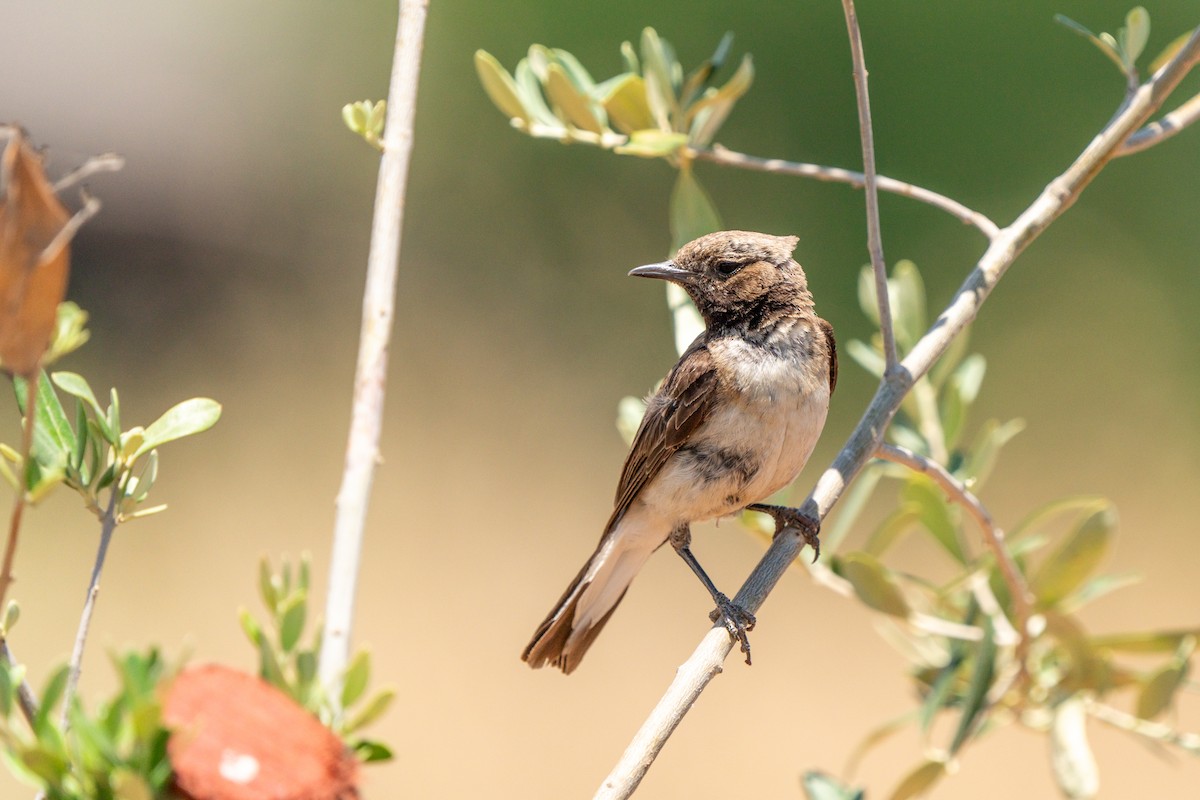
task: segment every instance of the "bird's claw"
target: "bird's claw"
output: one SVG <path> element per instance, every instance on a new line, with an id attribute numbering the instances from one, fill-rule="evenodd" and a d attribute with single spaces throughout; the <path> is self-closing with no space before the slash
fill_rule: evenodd
<path id="1" fill-rule="evenodd" d="M 708 615 L 713 622 L 721 621 L 731 638 L 739 643 L 741 652 L 745 654 L 745 661 L 746 665 L 751 665 L 751 653 L 747 633 L 755 627 L 756 619 L 754 615 L 739 605 L 730 600 L 726 595 L 718 593 L 716 597 L 717 608 Z"/>
<path id="2" fill-rule="evenodd" d="M 761 504 L 753 504 L 745 507 L 749 510 L 767 514 L 776 522 L 776 537 L 787 528 L 795 528 L 804 539 L 806 544 L 814 550 L 813 563 L 818 560 L 820 553 L 820 520 L 806 514 L 799 509 L 790 507 Z"/>

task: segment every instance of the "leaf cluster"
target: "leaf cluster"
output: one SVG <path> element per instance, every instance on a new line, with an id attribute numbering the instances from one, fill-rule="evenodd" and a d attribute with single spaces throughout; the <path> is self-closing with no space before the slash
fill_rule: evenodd
<path id="1" fill-rule="evenodd" d="M 17 693 L 24 680 L 24 668 L 0 660 L 0 736 L 4 757 L 11 771 L 25 782 L 39 789 L 47 800 L 147 800 L 164 795 L 171 780 L 171 766 L 167 756 L 168 731 L 164 726 L 159 686 L 173 674 L 155 649 L 144 654 L 132 652 L 110 658 L 121 687 L 93 714 L 87 714 L 79 700 L 73 700 L 66 716 L 70 729 L 69 735 L 56 721 L 68 678 L 68 666 L 59 667 L 47 680 L 36 702 L 36 714 L 28 726 L 19 717 Z"/>
<path id="2" fill-rule="evenodd" d="M 285 692 L 347 742 L 363 762 L 385 761 L 392 758 L 392 751 L 382 742 L 353 737 L 361 730 L 379 719 L 388 709 L 395 697 L 395 690 L 389 687 L 367 696 L 371 670 L 371 658 L 368 650 L 357 650 L 341 678 L 338 703 L 332 703 L 318 679 L 318 667 L 323 639 L 322 626 L 318 622 L 305 647 L 303 643 L 307 620 L 311 570 L 309 557 L 303 554 L 294 575 L 291 565 L 285 561 L 276 573 L 265 558 L 260 561 L 258 586 L 261 600 L 267 611 L 267 625 L 262 625 L 246 608 L 240 611 L 239 618 L 243 631 L 259 655 L 259 677 Z"/>
<path id="3" fill-rule="evenodd" d="M 488 96 L 515 128 L 535 136 L 596 145 L 624 154 L 651 158 L 672 157 L 684 147 L 701 148 L 709 146 L 736 104 L 753 83 L 754 71 L 751 55 L 744 55 L 730 78 L 721 86 L 714 85 L 715 77 L 729 59 L 733 35 L 724 36 L 711 57 L 686 74 L 671 44 L 650 27 L 643 29 L 638 49 L 627 41 L 621 45 L 622 73 L 597 82 L 575 56 L 564 50 L 534 44 L 510 75 L 494 56 L 480 49 L 475 55 L 476 72 Z"/>
<path id="4" fill-rule="evenodd" d="M 221 406 L 209 398 L 194 398 L 177 404 L 148 426 L 135 426 L 123 431 L 118 391 L 111 389 L 107 406 L 101 403 L 84 377 L 73 372 L 42 372 L 38 375 L 35 412 L 36 420 L 30 457 L 24 465 L 17 449 L 0 443 L 0 474 L 17 490 L 27 492 L 34 503 L 43 498 L 58 485 L 64 484 L 81 494 L 87 507 L 102 518 L 109 512 L 117 522 L 149 515 L 166 509 L 165 505 L 149 507 L 144 505 L 158 476 L 158 448 L 169 442 L 202 432 L 213 426 L 220 418 Z M 72 303 L 63 303 L 59 310 L 58 332 L 50 352 L 62 352 L 85 342 L 88 336 L 83 326 L 87 316 Z M 13 383 L 20 410 L 26 415 L 27 380 L 16 376 Z M 75 398 L 74 412 L 69 418 L 58 392 Z M 102 502 L 101 495 L 106 489 L 111 493 L 107 503 Z"/>
<path id="5" fill-rule="evenodd" d="M 1120 27 L 1115 35 L 1105 32 L 1096 34 L 1080 23 L 1062 14 L 1055 14 L 1055 21 L 1090 41 L 1125 75 L 1130 86 L 1136 86 L 1138 81 L 1137 61 L 1143 53 L 1150 37 L 1150 15 L 1144 7 L 1139 6 L 1132 9 L 1126 14 L 1124 26 Z M 1188 31 L 1176 38 L 1153 59 L 1148 70 L 1153 73 L 1170 61 L 1192 35 L 1192 31 Z"/>
<path id="6" fill-rule="evenodd" d="M 1119 691 L 1132 691 L 1136 716 L 1148 721 L 1171 712 L 1186 681 L 1199 630 L 1090 634 L 1077 614 L 1083 606 L 1134 581 L 1132 576 L 1097 573 L 1115 537 L 1117 519 L 1112 503 L 1101 497 L 1080 496 L 1057 499 L 1032 510 L 1000 541 L 1019 571 L 1019 586 L 1012 586 L 989 549 L 978 546 L 979 525 L 928 476 L 886 461 L 871 463 L 847 496 L 836 523 L 822 539 L 835 577 L 844 580 L 859 602 L 881 615 L 881 632 L 910 661 L 912 682 L 921 702 L 917 709 L 867 735 L 850 764 L 904 725 L 916 725 L 926 740 L 926 755 L 894 789 L 891 798 L 916 797 L 952 771 L 963 748 L 1001 726 L 1017 722 L 1051 737 L 1052 769 L 1065 794 L 1096 782 L 1096 764 L 1087 743 L 1084 708 Z M 978 396 L 987 367 L 982 355 L 968 352 L 965 334 L 911 393 L 887 435 L 896 443 L 937 462 L 973 494 L 982 488 L 1004 445 L 1023 427 L 1019 420 L 985 422 L 973 436 L 967 436 L 969 412 Z M 910 348 L 926 327 L 924 288 L 916 264 L 901 261 L 887 280 L 898 346 Z M 855 549 L 844 548 L 846 537 L 877 488 L 885 481 L 897 485 L 896 505 Z M 912 574 L 887 564 L 900 543 L 910 536 L 927 543 L 949 573 L 946 577 Z M 878 336 L 870 343 L 851 341 L 846 350 L 857 363 L 879 376 L 883 362 Z M 855 791 L 817 772 L 804 781 L 810 797 L 853 797 Z M 859 282 L 862 311 L 878 324 L 873 277 L 866 266 Z M 1015 590 L 1027 593 L 1033 612 L 1023 631 Z M 1128 661 L 1129 654 L 1152 655 L 1149 667 Z M 950 732 L 942 739 L 935 724 L 946 719 Z"/>

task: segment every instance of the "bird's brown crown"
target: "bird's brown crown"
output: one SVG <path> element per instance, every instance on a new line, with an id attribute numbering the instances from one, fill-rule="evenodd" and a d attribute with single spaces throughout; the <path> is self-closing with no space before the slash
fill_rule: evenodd
<path id="1" fill-rule="evenodd" d="M 722 231 L 703 236 L 681 247 L 672 261 L 673 265 L 691 276 L 679 281 L 693 298 L 709 326 L 748 323 L 752 326 L 782 315 L 786 316 L 799 309 L 812 310 L 812 301 L 803 269 L 790 257 L 799 240 L 793 236 L 778 236 L 746 231 Z"/>

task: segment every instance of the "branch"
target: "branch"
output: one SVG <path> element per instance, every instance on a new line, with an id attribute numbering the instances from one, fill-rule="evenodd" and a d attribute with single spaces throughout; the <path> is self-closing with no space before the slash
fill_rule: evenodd
<path id="1" fill-rule="evenodd" d="M 1200 31 L 1196 32 L 1169 63 L 1136 91 L 1122 113 L 1111 121 L 1063 174 L 1051 181 L 1030 206 L 1013 223 L 999 232 L 942 314 L 902 361 L 899 369 L 882 380 L 865 413 L 829 469 L 822 474 L 800 511 L 823 520 L 850 482 L 875 452 L 904 395 L 946 350 L 952 340 L 976 317 L 978 310 L 1015 259 L 1047 226 L 1072 204 L 1133 131 L 1143 125 L 1200 58 Z M 733 644 L 725 629 L 713 626 L 677 673 L 676 677 L 595 796 L 599 798 L 629 798 L 669 736 L 709 682 L 720 672 Z M 750 613 L 756 612 L 802 548 L 804 541 L 797 530 L 781 531 L 733 600 Z"/>
<path id="2" fill-rule="evenodd" d="M 1178 731 L 1165 724 L 1145 720 L 1121 710 L 1088 698 L 1086 704 L 1087 713 L 1098 720 L 1121 730 L 1143 736 L 1152 740 L 1177 746 L 1191 753 L 1200 755 L 1200 735 Z"/>
<path id="3" fill-rule="evenodd" d="M 846 184 L 854 188 L 864 188 L 865 174 L 841 168 L 807 163 L 757 157 L 730 150 L 715 143 L 709 150 L 687 149 L 687 157 L 727 166 L 738 167 L 754 171 L 810 178 L 820 181 Z M 964 223 L 975 227 L 989 239 L 995 238 L 1000 229 L 990 218 L 950 198 L 925 188 L 877 174 L 876 185 L 879 190 L 910 198 L 942 210 Z"/>
<path id="4" fill-rule="evenodd" d="M 338 497 L 325 618 L 325 631 L 319 666 L 320 681 L 332 699 L 340 696 L 337 686 L 346 667 L 369 494 L 379 452 L 387 369 L 387 350 L 392 328 L 406 184 L 411 154 L 417 90 L 428 0 L 400 0 L 398 24 L 373 222 L 364 295 L 359 351 L 355 377 L 352 413 L 343 478 Z"/>
<path id="5" fill-rule="evenodd" d="M 868 247 L 873 270 L 885 361 L 885 376 L 896 371 L 898 361 L 888 288 L 886 264 L 883 251 L 878 204 L 875 157 L 866 69 L 860 32 L 853 0 L 841 0 L 849 36 L 858 111 L 860 134 L 862 142 Z"/>
<path id="6" fill-rule="evenodd" d="M 108 506 L 102 518 L 100 540 L 78 629 L 69 666 L 67 685 L 64 694 L 60 722 L 61 729 L 65 732 L 69 724 L 69 712 L 77 687 L 81 672 L 85 646 L 99 590 L 99 581 L 112 535 L 117 525 L 116 509 L 118 496 L 124 493 L 122 487 L 113 485 Z"/>
<path id="7" fill-rule="evenodd" d="M 1165 115 L 1159 120 L 1147 125 L 1130 136 L 1117 151 L 1116 156 L 1126 156 L 1152 147 L 1172 137 L 1200 119 L 1200 94 L 1197 94 L 1174 110 Z"/>
<path id="8" fill-rule="evenodd" d="M 18 687 L 17 700 L 23 715 L 32 729 L 38 710 L 38 702 L 27 681 L 23 679 Z M 5 666 L 10 669 L 17 664 L 6 638 L 1 638 L 0 643 L 0 661 L 4 662 Z"/>
<path id="9" fill-rule="evenodd" d="M 978 524 L 984 535 L 984 540 L 997 562 L 1002 577 L 1012 599 L 1018 637 L 1016 658 L 1019 664 L 1024 665 L 1029 643 L 1028 624 L 1034 600 L 1027 583 L 1004 544 L 1004 534 L 994 523 L 990 514 L 974 494 L 969 491 L 963 483 L 951 475 L 942 465 L 906 448 L 884 443 L 878 447 L 877 455 L 881 458 L 904 466 L 928 476 L 943 489 L 950 498 L 962 506 Z"/>

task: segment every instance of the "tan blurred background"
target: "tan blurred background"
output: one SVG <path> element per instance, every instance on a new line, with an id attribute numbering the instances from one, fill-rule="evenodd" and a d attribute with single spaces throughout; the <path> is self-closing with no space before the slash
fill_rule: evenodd
<path id="1" fill-rule="evenodd" d="M 375 485 L 355 640 L 374 649 L 377 680 L 398 686 L 396 708 L 372 733 L 396 747 L 394 763 L 366 771 L 368 797 L 588 797 L 706 628 L 707 596 L 670 554 L 654 558 L 582 668 L 570 677 L 527 670 L 517 653 L 599 537 L 624 451 L 612 422 L 619 397 L 646 392 L 674 359 L 660 288 L 623 278 L 627 268 L 664 256 L 670 172 L 664 165 L 526 138 L 510 130 L 478 88 L 470 56 L 482 46 L 511 68 L 532 41 L 569 49 L 600 77 L 619 70 L 618 45 L 652 24 L 694 65 L 728 29 L 754 57 L 759 77 L 718 140 L 745 152 L 854 167 L 860 162 L 852 88 L 839 3 L 775 4 L 472 2 L 431 3 L 381 467 Z M 235 621 L 239 605 L 257 610 L 256 559 L 313 551 L 322 586 L 348 414 L 376 158 L 339 120 L 342 103 L 385 93 L 394 21 L 390 3 L 76 2 L 41 4 L 2 0 L 0 118 L 25 124 L 60 173 L 90 154 L 116 149 L 128 158 L 126 171 L 89 182 L 105 209 L 77 240 L 71 296 L 92 313 L 93 342 L 63 366 L 121 391 L 126 420 L 146 422 L 183 397 L 210 395 L 225 404 L 224 418 L 210 434 L 166 448 L 156 494 L 171 510 L 120 529 L 103 583 L 82 690 L 94 699 L 113 686 L 103 649 L 150 645 L 251 668 L 255 660 Z M 1151 152 L 1115 163 L 1005 277 L 973 332 L 990 368 L 975 418 L 1024 416 L 1029 429 L 1010 445 L 983 497 L 1002 525 L 1065 493 L 1105 493 L 1118 503 L 1122 535 L 1106 569 L 1144 574 L 1144 583 L 1096 603 L 1085 618 L 1098 631 L 1197 624 L 1198 355 L 1200 131 L 1190 131 Z M 948 193 L 1006 223 L 1083 148 L 1119 102 L 1122 79 L 1096 49 L 1050 21 L 1060 11 L 1098 30 L 1115 30 L 1128 7 L 1119 2 L 901 3 L 860 2 L 882 172 Z M 866 611 L 813 586 L 797 571 L 783 581 L 760 615 L 753 669 L 731 660 L 651 770 L 639 797 L 801 797 L 798 776 L 810 767 L 838 771 L 862 733 L 914 705 L 901 658 L 878 638 Z M 855 301 L 855 275 L 866 258 L 861 194 L 842 187 L 700 166 L 728 226 L 795 234 L 819 306 L 844 340 L 869 333 Z M 67 656 L 96 542 L 96 526 L 63 491 L 30 515 L 18 565 L 23 616 L 12 643 L 37 680 Z M 937 304 L 945 303 L 982 248 L 979 236 L 936 211 L 885 196 L 883 233 L 888 260 L 915 259 Z M 934 797 L 1055 796 L 1043 738 L 1008 729 L 974 747 Z M 1194 795 L 1200 763 L 1158 757 L 1145 746 L 1093 725 L 1106 797 Z M 699 532 L 696 550 L 721 587 L 735 588 L 762 553 L 758 542 L 731 526 Z M 825 437 L 798 489 L 804 490 L 852 428 L 873 386 L 848 360 Z M 868 759 L 858 779 L 881 797 L 920 755 L 916 737 L 901 736 Z M 1151 54 L 1198 20 L 1193 2 L 1154 3 Z M 938 569 L 941 556 L 913 540 L 902 557 Z M 14 411 L 4 403 L 0 441 L 18 438 Z M 1200 704 L 1190 703 L 1178 724 L 1200 729 Z M 23 794 L 0 777 L 3 797 Z"/>

